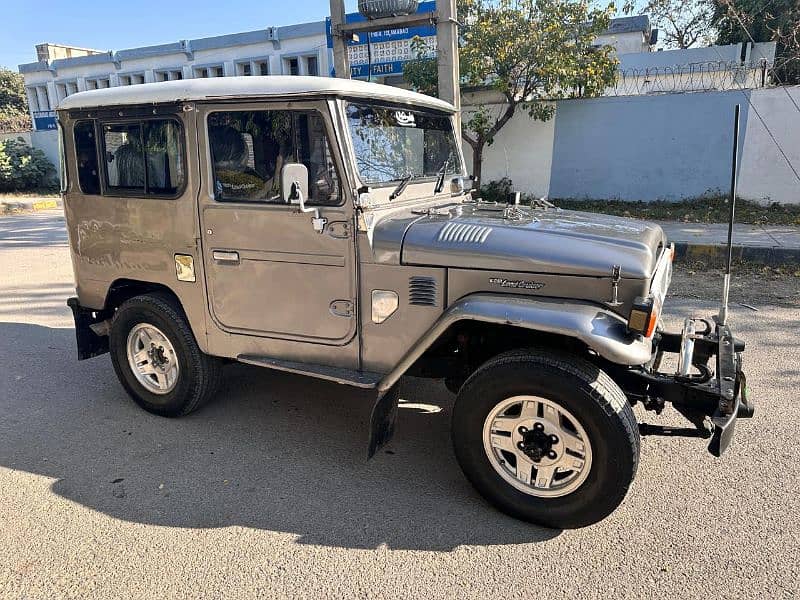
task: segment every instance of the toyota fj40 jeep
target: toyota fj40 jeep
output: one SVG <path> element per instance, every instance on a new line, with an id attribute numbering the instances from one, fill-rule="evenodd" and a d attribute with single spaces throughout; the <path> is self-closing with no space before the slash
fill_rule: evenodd
<path id="1" fill-rule="evenodd" d="M 214 395 L 224 358 L 375 390 L 368 455 L 390 439 L 397 408 L 396 382 L 405 374 L 441 378 L 457 396 L 452 414 L 452 437 L 457 459 L 469 481 L 493 504 L 515 517 L 554 527 L 580 527 L 603 519 L 622 501 L 638 468 L 640 430 L 631 408 L 636 402 L 659 413 L 670 402 L 694 427 L 660 432 L 710 437 L 709 451 L 718 457 L 729 444 L 737 417 L 752 415 L 741 369 L 742 342 L 715 319 L 687 319 L 682 333 L 667 333 L 658 325 L 675 255 L 660 227 L 645 222 L 559 210 L 544 202 L 529 207 L 475 201 L 470 194 L 450 104 L 395 88 L 338 79 L 294 77 L 245 77 L 157 83 L 84 92 L 65 98 L 58 110 L 63 147 L 63 196 L 78 296 L 68 301 L 74 313 L 79 360 L 109 352 L 121 384 L 144 410 L 170 417 L 188 414 Z M 661 372 L 663 354 L 678 353 L 678 370 Z"/>

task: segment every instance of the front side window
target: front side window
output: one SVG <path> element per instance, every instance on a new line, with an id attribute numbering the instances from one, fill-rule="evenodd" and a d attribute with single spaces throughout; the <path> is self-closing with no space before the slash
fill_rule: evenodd
<path id="1" fill-rule="evenodd" d="M 303 163 L 309 170 L 309 204 L 336 205 L 340 203 L 340 187 L 322 117 L 316 111 L 265 111 L 231 111 L 211 113 L 208 118 L 208 133 L 213 169 L 214 197 L 220 201 L 234 201 L 282 203 L 280 175 L 283 165 L 292 162 Z"/>
<path id="2" fill-rule="evenodd" d="M 184 172 L 182 140 L 180 124 L 172 120 L 148 120 L 147 121 L 103 124 L 104 158 L 107 185 L 110 192 L 131 195 L 156 195 L 175 196 L 183 186 L 185 176 Z"/>
<path id="3" fill-rule="evenodd" d="M 347 103 L 347 116 L 360 177 L 365 183 L 378 184 L 399 180 L 409 176 L 416 178 L 435 177 L 441 172 L 457 174 L 463 171 L 450 116 L 446 114 L 366 103 Z"/>
<path id="4" fill-rule="evenodd" d="M 74 138 L 77 161 L 77 170 L 79 187 L 84 194 L 91 195 L 100 194 L 100 184 L 97 157 L 97 148 L 94 125 L 94 121 L 78 121 L 74 127 Z"/>

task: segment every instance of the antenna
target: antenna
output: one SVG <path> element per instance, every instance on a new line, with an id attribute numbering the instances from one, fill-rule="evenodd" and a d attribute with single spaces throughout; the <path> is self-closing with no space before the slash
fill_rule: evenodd
<path id="1" fill-rule="evenodd" d="M 722 305 L 719 312 L 718 321 L 720 325 L 725 325 L 727 320 L 731 270 L 732 258 L 732 246 L 733 228 L 735 217 L 735 210 L 737 179 L 738 153 L 739 123 L 740 125 L 740 104 L 735 105 L 733 136 L 733 145 L 730 196 L 729 200 L 730 206 L 728 229 L 727 250 L 727 259 L 724 276 L 723 287 L 723 296 Z"/>

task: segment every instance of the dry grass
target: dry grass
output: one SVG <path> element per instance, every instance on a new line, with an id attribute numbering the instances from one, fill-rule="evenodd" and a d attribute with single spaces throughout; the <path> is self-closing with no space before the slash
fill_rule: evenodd
<path id="1" fill-rule="evenodd" d="M 726 223 L 729 218 L 729 205 L 726 197 L 718 196 L 672 202 L 667 201 L 637 202 L 618 200 L 594 200 L 550 199 L 555 205 L 565 209 L 602 213 L 635 218 L 693 223 Z M 777 225 L 800 225 L 800 205 L 773 204 L 769 205 L 762 205 L 752 201 L 738 199 L 736 205 L 736 222 L 746 224 Z"/>

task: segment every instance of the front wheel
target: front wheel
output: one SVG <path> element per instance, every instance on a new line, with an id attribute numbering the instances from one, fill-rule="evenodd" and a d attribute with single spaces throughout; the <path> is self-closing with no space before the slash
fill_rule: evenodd
<path id="1" fill-rule="evenodd" d="M 511 352 L 489 360 L 468 379 L 459 392 L 453 411 L 452 432 L 455 453 L 465 475 L 483 496 L 502 511 L 517 518 L 554 528 L 576 528 L 592 524 L 606 517 L 621 503 L 635 476 L 639 457 L 639 437 L 637 423 L 624 393 L 600 368 L 580 358 L 535 350 Z"/>

